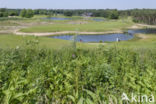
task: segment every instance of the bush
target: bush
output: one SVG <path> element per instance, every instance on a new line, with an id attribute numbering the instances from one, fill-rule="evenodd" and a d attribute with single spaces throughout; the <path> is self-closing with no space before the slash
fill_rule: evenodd
<path id="1" fill-rule="evenodd" d="M 8 17 L 8 13 L 6 12 L 0 12 L 0 17 Z"/>
<path id="2" fill-rule="evenodd" d="M 108 101 L 108 96 L 114 96 L 120 99 L 121 93 L 125 92 L 129 94 L 134 93 L 150 94 L 156 92 L 155 82 L 156 76 L 155 77 L 156 69 L 156 50 L 151 51 L 149 50 L 138 50 L 136 51 L 128 49 L 115 49 L 117 48 L 105 49 L 101 48 L 90 51 L 91 50 L 74 50 L 70 49 L 54 50 L 49 50 L 34 48 L 33 49 L 29 43 L 27 49 L 19 48 L 7 50 L 0 50 L 0 99 L 1 103 L 8 104 L 12 103 L 16 104 L 23 103 L 27 103 L 31 104 L 38 103 L 56 103 L 61 104 L 74 103 L 78 103 L 82 104 L 83 101 L 86 104 L 97 104 L 103 101 Z"/>
<path id="3" fill-rule="evenodd" d="M 119 17 L 118 11 L 114 11 L 116 10 L 112 11 L 109 15 L 109 18 L 112 19 L 118 19 Z"/>
<path id="4" fill-rule="evenodd" d="M 20 16 L 23 17 L 30 18 L 34 16 L 33 10 L 29 9 L 27 10 L 23 9 L 20 13 Z"/>
<path id="5" fill-rule="evenodd" d="M 73 12 L 71 11 L 65 11 L 64 15 L 67 16 L 72 16 L 73 14 Z"/>

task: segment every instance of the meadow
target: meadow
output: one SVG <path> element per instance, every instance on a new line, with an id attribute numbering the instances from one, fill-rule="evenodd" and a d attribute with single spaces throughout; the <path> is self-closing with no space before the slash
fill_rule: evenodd
<path id="1" fill-rule="evenodd" d="M 35 32 L 37 33 L 40 32 L 38 33 L 42 32 L 40 33 L 44 32 L 42 33 L 47 32 L 53 32 L 68 31 L 76 31 L 76 29 L 80 32 L 100 32 L 109 31 L 122 30 L 127 28 L 125 27 L 129 27 L 133 25 L 134 24 L 130 21 L 124 22 L 120 20 L 116 21 L 114 21 L 108 20 L 110 21 L 100 22 L 95 22 L 83 23 L 83 20 L 82 23 L 76 24 L 72 23 L 74 24 L 63 23 L 65 24 L 61 23 L 58 23 L 54 25 L 53 24 L 51 25 L 34 26 L 28 28 L 24 28 L 19 31 L 23 32 L 27 32 L 30 33 L 33 32 L 31 33 Z"/>

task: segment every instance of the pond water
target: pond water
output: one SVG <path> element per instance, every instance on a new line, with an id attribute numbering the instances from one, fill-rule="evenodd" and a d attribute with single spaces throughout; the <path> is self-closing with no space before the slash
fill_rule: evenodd
<path id="1" fill-rule="evenodd" d="M 72 20 L 72 18 L 68 18 L 58 17 L 48 17 L 50 18 L 45 18 L 43 19 L 54 20 Z"/>
<path id="2" fill-rule="evenodd" d="M 72 35 L 66 35 L 52 36 L 52 38 L 60 39 L 67 40 L 74 40 L 74 38 L 77 38 L 75 39 L 76 41 L 87 42 L 107 42 L 105 41 L 109 42 L 116 41 L 118 37 L 119 40 L 128 40 L 133 38 L 133 35 L 125 34 L 104 34 L 102 35 L 77 35 L 76 37 Z"/>
<path id="3" fill-rule="evenodd" d="M 91 20 L 98 22 L 105 21 L 105 19 L 95 18 L 94 18 Z"/>
<path id="4" fill-rule="evenodd" d="M 123 41 L 132 39 L 134 36 L 134 34 L 139 33 L 154 33 L 152 32 L 156 33 L 156 30 L 142 29 L 138 30 L 128 30 L 128 31 L 127 33 L 119 34 L 118 33 L 114 34 L 106 34 L 96 35 L 98 34 L 94 35 L 82 35 L 84 34 L 75 36 L 73 35 L 65 35 L 51 36 L 51 38 L 53 38 L 65 40 L 73 40 L 75 39 L 76 41 L 85 42 L 110 42 L 117 41 L 117 39 Z"/>
<path id="5" fill-rule="evenodd" d="M 128 33 L 131 34 L 142 33 L 146 34 L 150 34 L 154 33 L 155 34 L 156 33 L 156 29 L 154 28 L 149 28 L 145 29 L 140 29 L 132 30 L 128 30 Z"/>
<path id="6" fill-rule="evenodd" d="M 73 20 L 73 18 L 69 18 L 59 17 L 51 17 L 47 18 L 43 18 L 43 19 L 54 20 Z M 96 18 L 92 18 L 94 19 L 90 19 L 97 22 L 104 21 L 106 19 Z"/>

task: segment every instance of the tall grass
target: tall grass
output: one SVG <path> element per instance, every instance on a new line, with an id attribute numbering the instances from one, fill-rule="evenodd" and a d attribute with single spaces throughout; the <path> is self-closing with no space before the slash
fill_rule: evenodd
<path id="1" fill-rule="evenodd" d="M 52 50 L 43 49 L 39 49 L 36 44 L 28 43 L 25 48 L 7 49 L 8 50 L 1 49 L 0 52 L 0 100 L 2 104 L 66 104 L 104 104 L 105 101 L 109 103 L 109 96 L 115 97 L 121 100 L 121 94 L 124 92 L 130 95 L 132 92 L 137 93 L 150 95 L 152 92 L 156 97 L 156 75 L 156 50 L 140 49 L 136 51 L 128 49 L 120 49 L 113 47 L 109 49 L 105 49 L 102 47 L 95 49 L 91 51 L 86 49 L 77 49 L 76 51 L 72 49 Z"/>

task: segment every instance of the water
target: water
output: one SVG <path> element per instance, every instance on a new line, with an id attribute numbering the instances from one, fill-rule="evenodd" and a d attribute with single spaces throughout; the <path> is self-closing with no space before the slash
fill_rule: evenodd
<path id="1" fill-rule="evenodd" d="M 69 18 L 59 17 L 51 17 L 47 18 L 43 18 L 43 19 L 54 20 L 73 20 L 73 18 Z M 92 20 L 97 22 L 104 21 L 106 19 L 94 18 Z"/>
<path id="2" fill-rule="evenodd" d="M 98 22 L 105 21 L 105 19 L 95 18 L 94 18 L 91 20 Z"/>
<path id="3" fill-rule="evenodd" d="M 98 34 L 94 35 L 77 35 L 76 40 L 76 41 L 87 42 L 110 42 L 117 41 L 117 39 L 122 40 L 120 41 L 124 41 L 132 39 L 134 36 L 134 34 L 139 33 L 156 33 L 156 29 L 139 29 L 137 30 L 128 30 L 128 31 L 127 33 L 119 34 L 118 33 L 114 34 L 106 34 L 96 35 Z M 61 39 L 64 40 L 73 40 L 74 36 L 72 35 L 60 35 L 56 36 L 51 36 L 51 38 Z"/>
<path id="4" fill-rule="evenodd" d="M 129 40 L 133 38 L 133 35 L 125 34 L 104 34 L 100 35 L 77 35 L 76 40 L 76 41 L 87 42 L 107 42 L 105 41 L 109 42 L 112 42 L 117 40 L 117 38 L 120 40 Z M 72 35 L 61 35 L 57 36 L 52 36 L 52 38 L 60 39 L 65 40 L 73 40 L 74 36 Z"/>
<path id="5" fill-rule="evenodd" d="M 154 28 L 148 28 L 146 29 L 142 29 L 132 30 L 128 30 L 128 33 L 133 34 L 139 33 L 150 34 L 154 33 L 155 34 L 156 33 L 156 29 Z"/>
<path id="6" fill-rule="evenodd" d="M 147 33 L 147 30 L 143 29 L 139 29 L 135 30 L 128 30 L 128 33 L 131 34 L 143 33 Z"/>
<path id="7" fill-rule="evenodd" d="M 68 18 L 58 17 L 52 17 L 48 18 L 44 18 L 44 19 L 53 20 L 72 20 L 72 18 Z"/>

